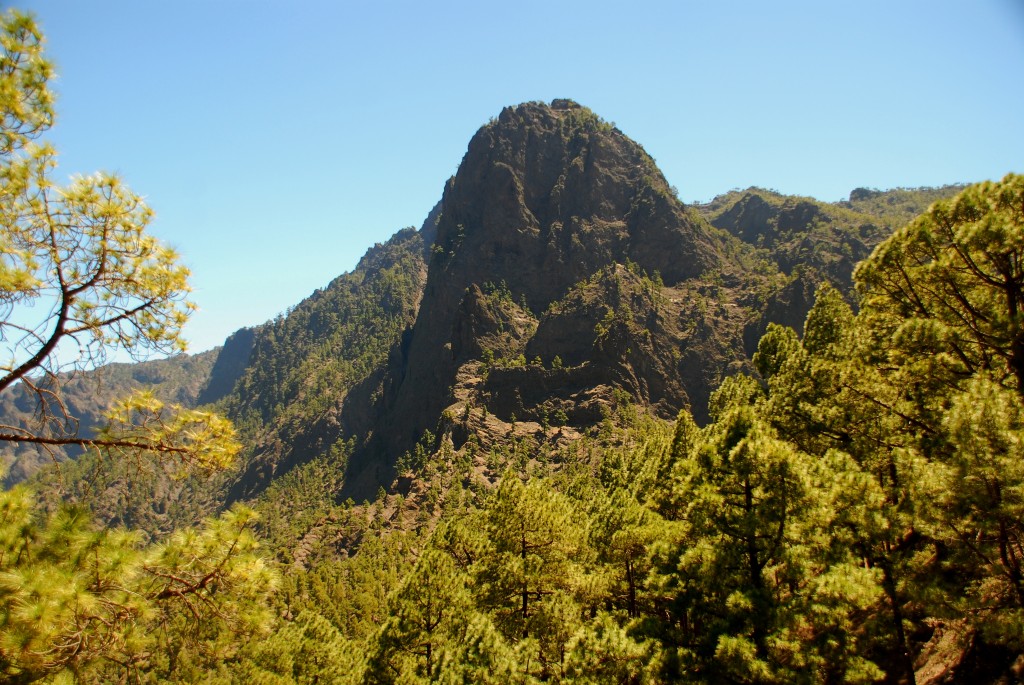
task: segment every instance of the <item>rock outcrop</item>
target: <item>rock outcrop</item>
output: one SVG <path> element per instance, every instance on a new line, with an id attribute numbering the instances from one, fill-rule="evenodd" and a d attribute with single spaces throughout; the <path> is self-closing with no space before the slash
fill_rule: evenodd
<path id="1" fill-rule="evenodd" d="M 727 334 L 713 320 L 739 321 L 743 314 L 716 301 L 703 322 L 717 331 L 708 337 L 686 316 L 704 284 L 736 271 L 722 255 L 721 240 L 706 221 L 679 201 L 649 155 L 637 144 L 578 103 L 558 99 L 549 105 L 532 103 L 506 109 L 473 137 L 456 176 L 445 189 L 422 302 L 414 325 L 390 371 L 388 390 L 379 400 L 370 453 L 386 460 L 410 448 L 425 430 L 434 430 L 443 411 L 478 402 L 501 414 L 529 417 L 550 409 L 559 396 L 569 417 L 588 422 L 601 415 L 594 407 L 616 388 L 669 417 L 686 405 L 702 414 L 709 389 L 728 365 L 741 359 L 742 327 L 729 324 Z M 481 365 L 471 377 L 472 393 L 465 388 L 468 365 Z M 692 353 L 695 344 L 710 349 L 697 361 Z M 570 406 L 586 395 L 588 408 Z"/>

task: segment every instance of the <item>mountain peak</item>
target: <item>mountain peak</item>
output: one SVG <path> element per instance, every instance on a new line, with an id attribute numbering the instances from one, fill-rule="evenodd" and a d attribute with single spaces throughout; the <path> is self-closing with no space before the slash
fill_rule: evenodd
<path id="1" fill-rule="evenodd" d="M 677 199 L 652 158 L 635 142 L 581 104 L 565 99 L 546 104 L 534 102 L 508 107 L 473 136 L 458 171 L 446 187 L 420 310 L 400 363 L 391 371 L 393 392 L 381 400 L 381 417 L 374 434 L 385 437 L 384 451 L 393 456 L 410 447 L 424 430 L 434 430 L 443 410 L 500 397 L 529 397 L 527 374 L 500 373 L 504 388 L 479 383 L 484 357 L 515 357 L 529 350 L 558 351 L 562 359 L 574 359 L 580 373 L 559 372 L 566 394 L 589 392 L 609 377 L 643 402 L 660 405 L 668 415 L 691 401 L 700 405 L 703 391 L 686 385 L 679 372 L 677 344 L 652 344 L 643 324 L 631 318 L 616 330 L 623 336 L 615 345 L 594 339 L 602 320 L 626 305 L 626 289 L 638 298 L 634 314 L 652 317 L 649 330 L 669 332 L 677 323 L 658 324 L 653 320 L 672 313 L 643 297 L 644 284 L 617 274 L 624 265 L 650 283 L 669 288 L 724 270 L 719 241 L 706 223 Z M 521 418 L 537 411 L 524 399 L 515 414 Z M 603 285 L 590 287 L 585 302 L 572 294 L 592 281 Z M 562 330 L 579 332 L 572 340 L 559 340 Z M 609 376 L 596 372 L 608 366 Z M 400 435 L 392 427 L 405 426 Z"/>
<path id="2" fill-rule="evenodd" d="M 530 292 L 537 278 L 522 278 L 521 263 L 526 256 L 558 270 L 542 280 L 557 279 L 555 290 L 562 290 L 611 261 L 623 263 L 627 257 L 650 272 L 658 271 L 668 283 L 696 276 L 719 265 L 715 246 L 677 199 L 652 158 L 639 145 L 585 107 L 570 100 L 555 100 L 552 104 L 530 103 L 505 108 L 499 117 L 476 132 L 454 180 L 445 193 L 435 252 L 448 258 L 442 262 L 448 274 L 448 263 L 469 248 L 488 247 L 497 261 L 472 259 L 478 266 L 512 272 L 507 283 L 513 291 L 521 290 L 514 281 L 523 281 L 522 290 Z M 478 273 L 468 275 L 468 283 L 494 279 Z M 669 253 L 681 250 L 690 257 L 687 261 L 670 258 Z M 495 242 L 488 246 L 475 244 L 474 236 Z"/>

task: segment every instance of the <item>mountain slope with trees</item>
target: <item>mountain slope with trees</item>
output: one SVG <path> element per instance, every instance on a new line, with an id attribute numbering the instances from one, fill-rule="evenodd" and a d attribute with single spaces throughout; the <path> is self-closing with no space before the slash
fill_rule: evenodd
<path id="1" fill-rule="evenodd" d="M 78 458 L 0 492 L 0 677 L 7 682 L 410 683 L 424 682 L 989 683 L 1018 681 L 1024 652 L 1024 469 L 1024 177 L 942 189 L 852 192 L 849 201 L 830 204 L 753 189 L 695 208 L 680 204 L 643 149 L 581 105 L 563 100 L 510 107 L 476 134 L 458 173 L 421 230 L 406 229 L 368 252 L 359 265 L 270 323 L 235 333 L 220 351 L 74 375 L 56 353 L 62 339 L 78 339 L 88 354 L 70 367 L 90 366 L 121 346 L 134 353 L 180 348 L 180 327 L 188 314 L 186 269 L 145 231 L 149 210 L 119 181 L 96 175 L 60 189 L 48 180 L 53 151 L 30 142 L 50 126 L 49 70 L 33 20 L 12 12 L 0 19 L 0 244 L 0 302 L 8 313 L 32 300 L 55 297 L 36 327 L 0 320 L 9 355 L 0 380 L 4 444 L 84 449 Z M 78 399 L 105 376 L 134 391 L 101 410 Z"/>
<path id="2" fill-rule="evenodd" d="M 703 429 L 685 411 L 670 425 L 623 397 L 601 430 L 560 445 L 515 433 L 478 460 L 445 447 L 422 462 L 425 489 L 383 494 L 355 520 L 336 516 L 336 531 L 361 529 L 362 551 L 353 557 L 324 559 L 296 575 L 286 603 L 298 626 L 332 625 L 331 649 L 348 667 L 334 682 L 422 682 L 467 678 L 476 682 L 787 682 L 996 683 L 1014 680 L 1022 644 L 1019 550 L 1022 423 L 1018 358 L 1024 179 L 1011 175 L 1001 182 L 980 184 L 944 201 L 882 243 L 857 269 L 858 314 L 832 286 L 820 287 L 801 336 L 774 323 L 759 343 L 752 373 L 730 376 L 714 392 Z M 262 651 L 250 657 L 255 671 L 283 674 Z M 350 619 L 375 613 L 388 618 L 376 628 Z M 294 662 L 294 677 L 312 677 L 316 666 Z M 479 460 L 501 477 L 483 479 Z"/>
<path id="3" fill-rule="evenodd" d="M 268 324 L 236 333 L 227 342 L 195 401 L 218 403 L 242 430 L 247 447 L 242 471 L 217 486 L 232 499 L 253 496 L 290 468 L 319 457 L 333 460 L 348 494 L 363 499 L 391 481 L 398 461 L 426 438 L 432 450 L 446 431 L 457 444 L 474 434 L 485 442 L 517 423 L 552 424 L 578 432 L 603 420 L 620 389 L 667 417 L 688 406 L 704 421 L 708 395 L 728 370 L 742 367 L 770 321 L 800 327 L 820 282 L 832 282 L 852 299 L 850 269 L 905 213 L 955 189 L 853 193 L 857 204 L 880 214 L 859 213 L 850 202 L 833 205 L 754 189 L 726 194 L 695 211 L 680 204 L 644 150 L 575 102 L 512 107 L 476 135 L 462 166 L 420 231 L 405 230 L 369 251 L 357 267 Z M 445 417 L 466 415 L 460 426 Z"/>
<path id="4" fill-rule="evenodd" d="M 875 246 L 912 218 L 923 212 L 935 201 L 949 198 L 964 186 L 952 185 L 939 188 L 900 189 L 885 191 L 854 189 L 847 201 L 828 203 L 805 197 L 785 196 L 773 191 L 756 188 L 726 193 L 696 208 L 716 227 L 756 249 L 757 259 L 767 260 L 786 280 L 764 298 L 759 318 L 751 321 L 745 335 L 747 353 L 752 354 L 770 322 L 784 324 L 800 332 L 816 291 L 821 284 L 828 283 L 842 292 L 849 303 L 854 304 L 853 267 L 869 255 Z"/>

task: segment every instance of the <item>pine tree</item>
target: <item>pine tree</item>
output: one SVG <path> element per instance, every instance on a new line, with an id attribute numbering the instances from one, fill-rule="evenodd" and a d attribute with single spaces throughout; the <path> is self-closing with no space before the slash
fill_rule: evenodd
<path id="1" fill-rule="evenodd" d="M 856 276 L 865 312 L 882 338 L 891 342 L 895 360 L 927 378 L 949 384 L 981 371 L 1020 393 L 1024 393 L 1024 176 L 1009 174 L 1001 181 L 972 185 L 951 200 L 936 202 L 927 212 L 878 246 L 870 258 L 858 266 Z"/>
<path id="2" fill-rule="evenodd" d="M 948 550 L 943 571 L 960 581 L 946 594 L 947 601 L 957 609 L 955 615 L 970 617 L 974 627 L 981 629 L 989 640 L 1017 647 L 1024 644 L 1024 414 L 1017 394 L 983 373 L 970 380 L 963 392 L 954 396 L 943 423 L 943 431 L 950 444 L 949 455 L 930 461 L 923 469 L 933 483 L 934 497 L 927 501 L 930 526 L 928 532 Z"/>
<path id="3" fill-rule="evenodd" d="M 140 534 L 116 530 L 96 530 L 86 511 L 68 506 L 45 518 L 37 514 L 31 494 L 21 486 L 0 493 L 0 674 L 10 682 L 31 682 L 59 674 L 73 674 L 80 682 L 104 682 L 145 672 L 188 679 L 188 673 L 206 669 L 236 653 L 248 636 L 262 633 L 271 621 L 266 598 L 276 588 L 277 576 L 259 555 L 251 531 L 252 513 L 240 507 L 206 522 L 202 528 L 179 533 L 162 544 L 142 547 Z"/>
<path id="4" fill-rule="evenodd" d="M 1024 334 L 1022 304 L 1024 229 L 1024 178 L 1010 174 L 1000 182 L 973 185 L 951 200 L 941 201 L 884 242 L 857 268 L 856 279 L 863 299 L 849 362 L 835 367 L 839 390 L 827 404 L 842 408 L 851 433 L 869 438 L 848 449 L 863 467 L 872 471 L 887 491 L 885 512 L 890 532 L 874 536 L 867 558 L 882 568 L 898 641 L 902 639 L 905 665 L 911 660 L 902 632 L 901 604 L 911 593 L 924 610 L 985 629 L 989 639 L 1016 644 L 1013 613 L 1019 610 L 1015 590 L 1019 551 L 1014 551 L 1017 527 L 1014 494 L 1019 476 L 1013 462 L 1016 405 L 1020 402 L 1024 364 Z M 925 565 L 912 560 L 927 544 L 934 550 L 919 557 L 933 560 Z"/>
<path id="5" fill-rule="evenodd" d="M 364 658 L 359 645 L 345 638 L 329 621 L 314 611 L 303 611 L 291 621 L 283 621 L 267 639 L 252 642 L 236 669 L 238 680 L 269 685 L 283 684 L 356 685 L 363 682 Z"/>
<path id="6" fill-rule="evenodd" d="M 875 573 L 858 565 L 852 550 L 836 543 L 832 531 L 835 521 L 832 461 L 814 460 L 778 438 L 754 409 L 761 390 L 752 378 L 728 378 L 711 402 L 715 423 L 706 428 L 683 463 L 686 498 L 690 501 L 683 515 L 684 531 L 681 541 L 659 549 L 659 572 L 654 579 L 672 617 L 669 631 L 661 633 L 671 652 L 662 659 L 668 672 L 706 682 L 824 682 L 835 678 L 868 681 L 880 675 L 876 666 L 858 656 L 858 645 L 849 633 L 853 614 L 875 602 L 879 592 Z"/>
<path id="7" fill-rule="evenodd" d="M 574 635 L 568 646 L 565 668 L 565 681 L 582 685 L 597 685 L 605 683 L 620 683 L 625 685 L 646 682 L 650 675 L 647 668 L 652 656 L 653 646 L 649 641 L 637 642 L 609 613 L 601 612 Z"/>
<path id="8" fill-rule="evenodd" d="M 467 577 L 458 571 L 450 556 L 443 551 L 428 547 L 420 556 L 415 566 L 402 584 L 389 600 L 389 616 L 376 639 L 376 650 L 371 659 L 370 680 L 374 682 L 393 682 L 403 674 L 414 674 L 427 681 L 435 678 L 455 625 L 471 611 L 471 603 L 466 585 Z"/>
<path id="9" fill-rule="evenodd" d="M 485 609 L 506 639 L 518 644 L 520 664 L 531 672 L 536 667 L 541 677 L 549 677 L 560 670 L 568 640 L 576 631 L 580 622 L 580 609 L 575 597 L 575 586 L 579 573 L 573 561 L 582 543 L 584 532 L 568 499 L 551 489 L 547 482 L 536 478 L 524 484 L 512 471 L 508 471 L 483 510 L 488 542 L 477 568 L 475 582 L 480 591 L 479 606 Z"/>
<path id="10" fill-rule="evenodd" d="M 913 656 L 908 633 L 910 619 L 923 626 L 922 598 L 931 593 L 935 573 L 919 563 L 922 548 L 929 543 L 922 534 L 919 510 L 931 487 L 921 476 L 921 439 L 930 435 L 917 399 L 907 399 L 905 378 L 884 361 L 889 357 L 880 347 L 869 316 L 855 316 L 834 290 L 825 286 L 820 292 L 807 320 L 805 340 L 796 344 L 795 334 L 789 333 L 784 360 L 767 373 L 769 395 L 762 410 L 779 432 L 811 454 L 821 457 L 836 449 L 851 457 L 860 473 L 871 477 L 884 498 L 877 503 L 869 498 L 852 503 L 845 533 L 866 563 L 880 571 L 886 596 L 886 612 L 873 615 L 865 624 L 875 641 L 870 651 L 891 664 L 909 681 L 913 680 Z M 766 335 L 755 359 L 774 359 L 780 346 Z M 768 331 L 772 336 L 787 335 L 777 331 Z"/>

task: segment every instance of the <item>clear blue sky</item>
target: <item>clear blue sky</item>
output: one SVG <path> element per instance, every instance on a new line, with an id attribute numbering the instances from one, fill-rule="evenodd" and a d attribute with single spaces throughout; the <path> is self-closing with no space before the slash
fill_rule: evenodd
<path id="1" fill-rule="evenodd" d="M 195 351 L 211 348 L 240 326 L 260 324 L 352 268 L 365 250 L 405 226 L 419 226 L 459 164 L 471 135 L 506 105 L 568 96 L 588 106 L 646 147 L 685 201 L 707 200 L 732 188 L 757 185 L 834 202 L 858 186 L 889 188 L 976 181 L 1024 171 L 1024 3 L 1019 0 L 889 0 L 778 2 L 612 2 L 600 0 L 492 2 L 195 0 L 158 1 L 33 0 L 8 4 L 35 12 L 48 38 L 49 54 L 58 66 L 58 123 L 49 135 L 61 154 L 60 174 L 116 171 L 157 210 L 152 232 L 178 249 L 193 272 L 194 298 L 201 307 L 186 331 Z"/>

